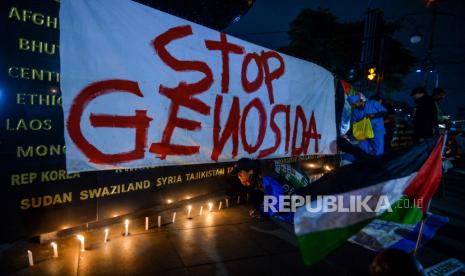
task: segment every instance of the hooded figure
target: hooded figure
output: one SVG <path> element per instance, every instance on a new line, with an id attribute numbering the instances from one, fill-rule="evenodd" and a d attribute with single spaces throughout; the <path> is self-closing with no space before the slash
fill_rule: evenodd
<path id="1" fill-rule="evenodd" d="M 384 153 L 384 140 L 385 130 L 384 126 L 383 117 L 388 111 L 383 107 L 379 101 L 373 100 L 364 101 L 358 96 L 350 96 L 347 100 L 354 108 L 352 115 L 352 123 L 357 122 L 367 117 L 369 118 L 373 129 L 374 137 L 371 139 L 367 139 L 359 141 L 359 145 L 362 150 L 369 154 L 374 155 L 380 155 Z"/>

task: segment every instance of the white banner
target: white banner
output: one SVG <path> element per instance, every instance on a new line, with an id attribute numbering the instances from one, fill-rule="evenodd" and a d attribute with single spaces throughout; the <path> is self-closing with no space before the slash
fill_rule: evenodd
<path id="1" fill-rule="evenodd" d="M 104 0 L 80 1 L 62 0 L 60 10 L 60 36 L 61 86 L 65 124 L 66 159 L 68 172 L 121 168 L 130 168 L 229 161 L 242 157 L 267 158 L 312 154 L 330 154 L 335 151 L 336 129 L 335 123 L 334 82 L 331 73 L 317 65 L 264 48 L 128 0 Z"/>

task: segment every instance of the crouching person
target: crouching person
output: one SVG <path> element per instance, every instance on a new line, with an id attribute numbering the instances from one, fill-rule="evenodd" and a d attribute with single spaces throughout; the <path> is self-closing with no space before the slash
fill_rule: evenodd
<path id="1" fill-rule="evenodd" d="M 269 208 L 263 209 L 263 204 L 264 196 L 277 198 L 275 202 L 279 202 L 279 197 L 293 195 L 297 190 L 306 186 L 310 183 L 309 178 L 295 166 L 276 161 L 264 160 L 254 160 L 247 158 L 242 158 L 237 161 L 231 174 L 238 177 L 243 187 L 248 194 L 253 205 L 253 208 L 249 210 L 249 214 L 255 218 L 259 218 L 263 215 L 270 217 L 275 217 L 286 221 L 292 223 L 293 217 L 293 213 L 285 213 L 279 212 L 280 206 L 274 203 L 274 208 Z"/>

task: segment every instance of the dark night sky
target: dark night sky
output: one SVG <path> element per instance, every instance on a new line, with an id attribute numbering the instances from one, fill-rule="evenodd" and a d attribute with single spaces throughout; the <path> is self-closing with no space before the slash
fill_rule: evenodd
<path id="1" fill-rule="evenodd" d="M 297 16 L 302 9 L 309 8 L 315 9 L 319 7 L 328 9 L 342 21 L 362 20 L 366 8 L 379 8 L 383 10 L 385 19 L 389 21 L 408 15 L 402 31 L 396 34 L 396 38 L 400 39 L 409 50 L 421 61 L 425 56 L 431 29 L 431 9 L 426 7 L 424 0 L 382 0 L 360 1 L 326 0 L 256 0 L 250 11 L 238 22 L 224 30 L 227 33 L 256 44 L 273 49 L 286 45 L 288 41 L 287 31 L 289 23 Z M 462 82 L 465 78 L 462 74 L 465 72 L 465 0 L 442 0 L 440 4 L 433 47 L 433 59 L 436 64 L 437 72 L 430 73 L 430 79 L 434 79 L 439 75 L 439 86 L 446 90 L 447 96 L 443 106 L 445 113 L 455 115 L 460 107 L 465 108 L 465 89 Z M 424 84 L 424 73 L 417 73 L 413 67 L 412 72 L 404 80 L 404 89 L 396 94 L 395 98 L 413 103 L 408 95 L 413 87 Z M 424 37 L 419 44 L 410 44 L 408 36 L 415 31 L 415 24 Z M 432 88 L 432 80 L 429 87 Z"/>

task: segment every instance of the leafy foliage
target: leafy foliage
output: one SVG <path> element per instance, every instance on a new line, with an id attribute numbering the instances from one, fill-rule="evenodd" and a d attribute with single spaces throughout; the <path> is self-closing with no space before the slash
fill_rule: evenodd
<path id="1" fill-rule="evenodd" d="M 364 26 L 363 21 L 347 22 L 339 22 L 337 17 L 330 13 L 325 9 L 311 10 L 313 9 L 305 9 L 292 21 L 288 32 L 290 41 L 288 46 L 278 49 L 287 54 L 318 64 L 332 72 L 337 76 L 344 79 L 349 79 L 349 73 L 352 68 L 359 68 L 362 44 Z M 402 27 L 399 23 L 394 23 L 390 24 L 385 24 L 383 29 L 384 37 L 384 86 L 389 90 L 400 89 L 402 85 L 402 77 L 407 74 L 416 61 L 408 49 L 404 48 L 402 44 L 399 40 L 393 38 L 392 35 Z M 366 78 L 366 72 L 359 72 L 353 81 L 358 81 L 362 78 Z"/>

